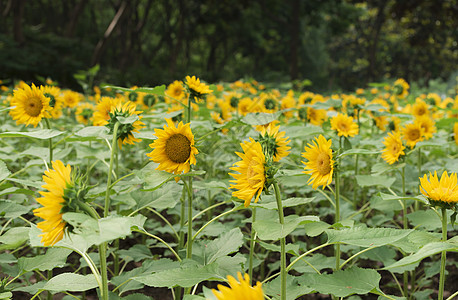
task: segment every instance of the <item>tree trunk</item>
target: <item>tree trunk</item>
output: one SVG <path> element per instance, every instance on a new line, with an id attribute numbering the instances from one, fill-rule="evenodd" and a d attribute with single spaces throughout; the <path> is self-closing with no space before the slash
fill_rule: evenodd
<path id="1" fill-rule="evenodd" d="M 88 0 L 81 0 L 75 7 L 71 13 L 69 22 L 67 24 L 65 32 L 65 36 L 71 39 L 74 35 L 77 23 L 80 16 L 84 9 L 84 8 L 88 2 Z"/>
<path id="2" fill-rule="evenodd" d="M 291 9 L 291 13 L 292 19 L 290 25 L 290 78 L 292 81 L 298 79 L 298 49 L 299 45 L 300 23 L 299 15 L 300 9 L 300 4 L 299 0 L 290 0 Z"/>
<path id="3" fill-rule="evenodd" d="M 26 0 L 17 0 L 13 2 L 13 17 L 14 21 L 13 26 L 13 36 L 15 41 L 20 45 L 22 45 L 25 41 L 24 34 L 23 36 L 22 24 L 23 14 Z"/>
<path id="4" fill-rule="evenodd" d="M 380 1 L 378 6 L 378 10 L 376 18 L 374 24 L 372 28 L 372 34 L 369 36 L 373 36 L 373 40 L 369 47 L 369 73 L 367 78 L 372 81 L 376 80 L 377 76 L 376 72 L 377 66 L 376 68 L 377 60 L 376 62 L 377 52 L 377 47 L 382 26 L 386 19 L 385 12 L 385 1 Z"/>

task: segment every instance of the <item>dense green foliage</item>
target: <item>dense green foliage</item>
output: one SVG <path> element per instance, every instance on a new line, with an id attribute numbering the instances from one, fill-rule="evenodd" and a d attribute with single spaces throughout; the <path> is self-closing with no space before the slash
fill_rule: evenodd
<path id="1" fill-rule="evenodd" d="M 401 77 L 427 85 L 430 79 L 455 80 L 458 54 L 456 37 L 458 6 L 456 0 L 436 1 L 383 1 L 379 0 L 365 1 L 305 1 L 245 0 L 229 1 L 138 0 L 132 1 L 120 0 L 114 1 L 100 0 L 44 1 L 2 0 L 0 6 L 0 78 L 33 79 L 37 76 L 50 77 L 66 86 L 77 87 L 73 74 L 99 63 L 101 68 L 96 81 L 127 85 L 132 84 L 153 86 L 157 84 L 168 83 L 189 73 L 198 74 L 209 81 L 227 80 L 232 81 L 247 75 L 265 81 L 283 81 L 287 78 L 302 83 L 307 79 L 311 81 L 313 91 L 329 88 L 353 89 L 372 81 L 381 81 L 385 78 Z"/>

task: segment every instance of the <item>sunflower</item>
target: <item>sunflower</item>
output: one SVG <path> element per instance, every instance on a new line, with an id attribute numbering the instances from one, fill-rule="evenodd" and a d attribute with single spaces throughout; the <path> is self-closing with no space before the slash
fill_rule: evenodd
<path id="1" fill-rule="evenodd" d="M 336 130 L 338 135 L 338 136 L 353 137 L 358 134 L 359 130 L 358 124 L 353 121 L 353 118 L 345 114 L 338 113 L 338 114 L 331 119 L 331 129 Z"/>
<path id="2" fill-rule="evenodd" d="M 430 172 L 429 177 L 429 181 L 426 173 L 420 180 L 420 190 L 424 196 L 428 198 L 431 204 L 431 205 L 438 206 L 445 204 L 447 206 L 455 206 L 458 202 L 458 195 L 457 174 L 452 172 L 449 176 L 445 170 L 441 176 L 440 180 L 438 179 L 436 171 L 435 171 L 433 176 Z"/>
<path id="3" fill-rule="evenodd" d="M 385 131 L 387 126 L 388 125 L 389 125 L 388 117 L 384 115 L 380 115 L 382 116 L 378 116 L 374 117 L 374 121 L 376 126 L 382 131 Z"/>
<path id="4" fill-rule="evenodd" d="M 168 96 L 177 100 L 181 100 L 181 99 L 185 98 L 185 90 L 181 81 L 175 80 L 174 82 L 169 85 L 168 86 L 166 91 L 165 92 L 166 96 Z"/>
<path id="5" fill-rule="evenodd" d="M 240 99 L 240 101 L 238 103 L 238 110 L 240 114 L 244 116 L 249 113 L 254 111 L 253 110 L 253 109 L 256 105 L 252 99 L 248 97 L 247 97 Z"/>
<path id="6" fill-rule="evenodd" d="M 455 122 L 454 125 L 453 129 L 454 135 L 454 139 L 457 146 L 458 144 L 458 122 Z"/>
<path id="7" fill-rule="evenodd" d="M 184 83 L 190 95 L 193 99 L 197 101 L 201 99 L 207 94 L 212 93 L 212 90 L 210 90 L 209 86 L 205 84 L 200 82 L 200 79 L 195 77 L 196 76 L 189 77 L 191 76 L 186 76 Z"/>
<path id="8" fill-rule="evenodd" d="M 315 189 L 322 184 L 323 189 L 332 182 L 332 180 L 334 165 L 331 146 L 332 144 L 332 139 L 326 140 L 324 136 L 321 135 L 313 141 L 313 145 L 309 143 L 302 155 L 308 162 L 301 162 L 306 165 L 304 173 L 311 174 L 308 184 L 312 184 L 313 189 Z"/>
<path id="9" fill-rule="evenodd" d="M 83 99 L 83 95 L 77 92 L 76 92 L 69 90 L 65 90 L 63 93 L 63 98 L 64 106 L 67 107 L 72 108 L 77 106 L 79 102 Z"/>
<path id="10" fill-rule="evenodd" d="M 242 275 L 239 271 L 237 274 L 238 281 L 232 276 L 227 276 L 230 287 L 227 287 L 219 284 L 217 287 L 220 290 L 218 291 L 214 289 L 212 291 L 215 296 L 218 300 L 263 300 L 264 298 L 262 288 L 262 284 L 258 281 L 253 288 L 250 283 L 250 279 L 248 274 L 245 274 L 243 278 Z"/>
<path id="11" fill-rule="evenodd" d="M 194 145 L 194 136 L 190 127 L 190 122 L 184 125 L 181 121 L 176 128 L 175 125 L 170 119 L 166 119 L 167 125 L 164 125 L 164 129 L 155 129 L 155 136 L 158 138 L 152 142 L 149 146 L 154 150 L 146 155 L 151 158 L 150 159 L 159 164 L 156 170 L 162 170 L 176 174 L 187 173 L 190 169 L 190 164 L 196 165 L 196 160 L 195 156 L 198 152 Z"/>
<path id="12" fill-rule="evenodd" d="M 260 136 L 260 142 L 264 150 L 272 156 L 274 162 L 278 162 L 281 158 L 285 157 L 289 154 L 291 147 L 287 146 L 290 141 L 288 137 L 284 137 L 286 133 L 284 131 L 280 132 L 279 131 L 280 126 L 275 126 L 274 122 L 270 122 L 267 127 L 262 126 L 256 128 L 259 128 Z"/>
<path id="13" fill-rule="evenodd" d="M 307 107 L 307 118 L 310 123 L 317 126 L 321 126 L 324 121 L 325 121 L 327 117 L 326 110 L 322 109 L 315 109 L 311 107 Z"/>
<path id="14" fill-rule="evenodd" d="M 433 137 L 433 134 L 437 131 L 435 126 L 435 122 L 429 117 L 425 115 L 426 116 L 423 116 L 415 118 L 414 123 L 419 123 L 420 125 L 423 129 L 423 137 L 427 140 Z"/>
<path id="15" fill-rule="evenodd" d="M 382 151 L 382 157 L 389 165 L 393 164 L 398 160 L 401 155 L 405 155 L 404 148 L 405 150 L 405 146 L 402 144 L 401 135 L 399 131 L 395 131 L 388 133 L 388 135 L 384 140 L 383 144 L 384 144 L 386 148 Z"/>
<path id="16" fill-rule="evenodd" d="M 37 227 L 42 231 L 41 238 L 42 236 L 41 242 L 46 246 L 52 246 L 63 238 L 66 223 L 62 218 L 63 211 L 66 200 L 64 198 L 65 190 L 72 185 L 71 176 L 71 169 L 70 165 L 65 166 L 60 160 L 52 161 L 52 170 L 46 171 L 43 180 L 47 183 L 41 187 L 49 191 L 46 192 L 39 192 L 43 197 L 35 199 L 44 206 L 33 210 L 33 214 L 45 220 L 37 224 Z"/>
<path id="17" fill-rule="evenodd" d="M 59 88 L 55 86 L 51 86 L 47 85 L 48 86 L 40 86 L 40 89 L 45 96 L 45 97 L 49 98 L 50 113 L 54 119 L 58 119 L 62 114 L 63 100 L 61 92 Z"/>
<path id="18" fill-rule="evenodd" d="M 287 94 L 281 101 L 281 109 L 284 110 L 288 110 L 283 113 L 287 119 L 292 117 L 294 113 L 291 109 L 296 107 L 296 102 L 294 96 L 294 92 L 291 90 L 289 90 Z"/>
<path id="19" fill-rule="evenodd" d="M 80 123 L 86 125 L 91 121 L 94 111 L 94 105 L 90 103 L 80 103 L 77 108 L 75 113 L 76 117 L 76 120 Z"/>
<path id="20" fill-rule="evenodd" d="M 27 126 L 31 124 L 35 127 L 42 119 L 50 116 L 49 112 L 50 108 L 49 103 L 49 99 L 44 95 L 42 91 L 33 84 L 29 86 L 25 83 L 21 85 L 22 87 L 15 90 L 10 104 L 14 108 L 10 110 L 10 114 L 17 124 L 24 124 Z"/>
<path id="21" fill-rule="evenodd" d="M 398 98 L 403 99 L 409 94 L 408 90 L 410 86 L 409 85 L 404 79 L 400 78 L 395 81 L 392 88 L 393 92 Z"/>
<path id="22" fill-rule="evenodd" d="M 409 124 L 405 125 L 405 126 L 402 130 L 404 140 L 406 140 L 406 145 L 411 147 L 412 149 L 418 142 L 423 141 L 424 137 L 424 130 L 421 126 L 420 123 L 414 123 L 416 122 Z"/>
<path id="23" fill-rule="evenodd" d="M 120 117 L 126 118 L 136 116 L 139 118 L 131 123 L 122 123 L 119 125 L 117 134 L 118 142 L 119 147 L 121 148 L 123 144 L 133 144 L 141 141 L 141 139 L 135 138 L 133 134 L 134 132 L 138 133 L 139 129 L 143 128 L 145 124 L 139 120 L 143 117 L 138 115 L 143 111 L 136 111 L 136 104 L 130 101 L 124 102 L 126 103 L 119 102 L 116 106 L 112 106 L 111 110 L 109 114 L 110 119 L 106 125 L 110 130 L 110 133 L 113 134 L 114 126 L 118 120 L 117 118 Z"/>
<path id="24" fill-rule="evenodd" d="M 426 116 L 430 115 L 429 114 L 428 106 L 426 102 L 419 98 L 417 98 L 415 102 L 416 103 L 412 105 L 412 115 L 416 117 Z"/>
<path id="25" fill-rule="evenodd" d="M 250 136 L 250 140 L 240 144 L 243 150 L 243 153 L 237 152 L 236 153 L 242 160 L 235 163 L 231 170 L 238 172 L 238 174 L 234 173 L 228 173 L 236 179 L 229 181 L 233 183 L 230 187 L 236 189 L 232 194 L 233 196 L 245 201 L 244 203 L 245 207 L 248 207 L 253 197 L 255 197 L 255 202 L 257 202 L 264 187 L 266 180 L 265 171 L 265 166 L 266 160 L 260 143 L 255 141 Z"/>
<path id="26" fill-rule="evenodd" d="M 110 118 L 109 114 L 113 107 L 115 107 L 122 101 L 118 98 L 114 98 L 103 96 L 100 100 L 96 106 L 93 117 L 93 122 L 94 126 L 105 126 Z"/>

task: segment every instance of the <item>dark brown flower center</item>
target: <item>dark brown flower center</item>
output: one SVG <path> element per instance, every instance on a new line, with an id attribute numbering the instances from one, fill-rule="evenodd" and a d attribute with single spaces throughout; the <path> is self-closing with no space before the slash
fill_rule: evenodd
<path id="1" fill-rule="evenodd" d="M 191 151 L 191 143 L 187 137 L 182 134 L 174 134 L 166 141 L 165 150 L 166 156 L 172 161 L 176 163 L 184 163 L 189 159 Z"/>
<path id="2" fill-rule="evenodd" d="M 35 117 L 39 116 L 43 107 L 42 101 L 37 97 L 30 97 L 32 98 L 28 98 L 26 103 L 25 104 L 25 110 L 26 114 L 30 116 Z"/>
<path id="3" fill-rule="evenodd" d="M 323 152 L 321 152 L 317 157 L 317 168 L 318 172 L 322 175 L 326 175 L 330 173 L 331 169 L 330 159 L 329 155 Z"/>

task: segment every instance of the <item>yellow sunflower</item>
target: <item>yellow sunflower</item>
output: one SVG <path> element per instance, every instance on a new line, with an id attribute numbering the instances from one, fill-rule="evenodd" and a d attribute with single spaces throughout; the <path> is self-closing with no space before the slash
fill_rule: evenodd
<path id="1" fill-rule="evenodd" d="M 326 110 L 322 109 L 315 109 L 311 107 L 307 107 L 307 118 L 310 123 L 317 126 L 321 126 L 324 121 L 325 121 L 327 117 Z"/>
<path id="2" fill-rule="evenodd" d="M 204 83 L 200 82 L 200 79 L 195 77 L 196 76 L 189 77 L 191 76 L 186 76 L 184 83 L 191 97 L 197 101 L 201 99 L 207 94 L 213 93 L 212 92 L 212 90 L 210 90 L 209 86 Z"/>
<path id="3" fill-rule="evenodd" d="M 91 120 L 94 113 L 94 105 L 90 103 L 80 103 L 77 108 L 75 113 L 76 117 L 76 120 L 80 123 L 86 125 L 88 125 Z"/>
<path id="4" fill-rule="evenodd" d="M 27 126 L 31 124 L 35 127 L 42 119 L 50 116 L 49 112 L 50 108 L 49 103 L 49 98 L 46 97 L 41 90 L 34 85 L 29 86 L 25 83 L 21 85 L 22 87 L 15 90 L 12 98 L 10 104 L 14 108 L 10 110 L 10 114 L 17 124 L 24 124 Z"/>
<path id="5" fill-rule="evenodd" d="M 230 187 L 236 189 L 232 194 L 233 196 L 245 201 L 244 203 L 245 207 L 248 207 L 253 197 L 255 197 L 255 202 L 258 201 L 266 181 L 265 170 L 265 166 L 266 160 L 260 143 L 255 141 L 251 137 L 250 140 L 240 144 L 243 150 L 243 153 L 237 152 L 236 153 L 242 160 L 236 162 L 232 168 L 229 169 L 239 173 L 228 173 L 236 180 L 231 180 L 232 183 Z"/>
<path id="6" fill-rule="evenodd" d="M 289 154 L 291 147 L 287 146 L 290 141 L 288 137 L 284 137 L 286 133 L 284 131 L 280 132 L 279 131 L 280 126 L 275 126 L 274 122 L 270 122 L 267 127 L 262 126 L 258 127 L 260 134 L 260 142 L 264 149 L 267 149 L 267 153 L 271 154 L 274 162 L 278 162 L 281 158 L 285 157 Z"/>
<path id="7" fill-rule="evenodd" d="M 398 98 L 403 99 L 410 93 L 408 91 L 410 87 L 409 85 L 404 79 L 400 78 L 395 81 L 392 88 L 393 92 Z"/>
<path id="8" fill-rule="evenodd" d="M 166 91 L 165 92 L 166 95 L 177 100 L 181 100 L 181 99 L 185 98 L 186 94 L 185 95 L 185 90 L 181 81 L 175 80 L 173 83 L 169 84 Z M 167 98 L 166 96 L 166 101 L 169 102 L 170 102 Z"/>
<path id="9" fill-rule="evenodd" d="M 359 130 L 358 124 L 353 121 L 353 118 L 345 114 L 338 113 L 338 114 L 331 119 L 331 129 L 336 130 L 338 136 L 353 137 L 358 134 Z"/>
<path id="10" fill-rule="evenodd" d="M 401 135 L 399 131 L 394 131 L 387 134 L 389 135 L 384 139 L 383 145 L 384 144 L 386 148 L 382 151 L 382 157 L 389 165 L 393 164 L 397 161 L 398 161 L 400 156 L 405 154 L 405 152 L 403 151 L 406 147 L 402 144 Z"/>
<path id="11" fill-rule="evenodd" d="M 439 205 L 443 203 L 455 205 L 458 201 L 458 195 L 457 174 L 452 172 L 449 176 L 445 170 L 441 176 L 440 180 L 438 179 L 436 171 L 435 171 L 433 176 L 430 172 L 429 175 L 429 181 L 426 173 L 420 180 L 420 190 L 429 200 L 432 205 Z"/>
<path id="12" fill-rule="evenodd" d="M 305 164 L 304 173 L 311 174 L 308 184 L 312 184 L 312 188 L 315 189 L 319 186 L 323 185 L 323 190 L 327 185 L 331 184 L 332 180 L 334 165 L 331 146 L 332 144 L 332 139 L 326 140 L 324 136 L 321 135 L 313 141 L 313 145 L 309 143 L 302 155 L 308 162 L 301 161 Z"/>
<path id="13" fill-rule="evenodd" d="M 419 123 L 415 123 L 407 124 L 406 124 L 404 128 L 402 130 L 404 140 L 406 140 L 406 145 L 411 147 L 412 149 L 419 142 L 424 140 L 424 130 Z"/>
<path id="14" fill-rule="evenodd" d="M 76 92 L 69 90 L 65 90 L 63 93 L 63 98 L 64 106 L 66 107 L 73 108 L 77 106 L 80 101 L 82 101 L 83 97 L 83 95 L 77 92 Z"/>
<path id="15" fill-rule="evenodd" d="M 433 134 L 436 133 L 437 130 L 435 126 L 435 123 L 432 118 L 429 117 L 425 115 L 420 117 L 415 118 L 414 123 L 419 123 L 420 125 L 423 129 L 423 137 L 427 140 L 433 137 Z"/>
<path id="16" fill-rule="evenodd" d="M 176 128 L 175 125 L 170 119 L 166 119 L 167 125 L 164 125 L 164 129 L 155 129 L 155 136 L 158 138 L 152 142 L 149 146 L 154 150 L 146 155 L 151 158 L 150 159 L 159 164 L 156 170 L 162 170 L 176 174 L 187 173 L 190 169 L 190 164 L 196 165 L 196 160 L 195 156 L 198 152 L 194 145 L 194 136 L 190 127 L 190 122 L 184 125 L 181 121 Z"/>
<path id="17" fill-rule="evenodd" d="M 220 290 L 218 291 L 214 289 L 212 291 L 215 296 L 218 300 L 263 300 L 264 298 L 262 288 L 262 284 L 259 282 L 256 283 L 256 286 L 252 287 L 250 283 L 250 279 L 248 274 L 245 274 L 243 278 L 242 275 L 239 271 L 236 277 L 238 277 L 238 281 L 232 276 L 227 276 L 230 287 L 224 286 L 219 284 L 217 287 Z"/>
<path id="18" fill-rule="evenodd" d="M 143 111 L 136 111 L 136 104 L 130 101 L 124 103 L 120 102 L 115 106 L 112 107 L 109 114 L 110 118 L 108 122 L 105 126 L 110 127 L 110 133 L 113 134 L 114 126 L 117 121 L 118 123 L 118 117 L 129 118 L 127 117 L 138 116 L 138 119 L 132 123 L 121 124 L 119 125 L 117 134 L 118 140 L 118 146 L 121 148 L 123 144 L 133 144 L 142 140 L 134 137 L 133 132 L 138 133 L 139 129 L 143 128 L 145 124 L 141 122 L 142 116 L 138 115 Z"/>
<path id="19" fill-rule="evenodd" d="M 281 109 L 284 110 L 289 110 L 282 113 L 287 117 L 285 118 L 290 118 L 292 117 L 294 113 L 291 109 L 296 107 L 296 102 L 294 96 L 294 92 L 291 90 L 289 90 L 287 94 L 281 101 Z"/>
<path id="20" fill-rule="evenodd" d="M 238 102 L 238 110 L 240 114 L 244 116 L 249 113 L 252 112 L 254 112 L 254 110 L 253 110 L 256 105 L 252 99 L 248 97 L 247 97 L 240 99 Z"/>
<path id="21" fill-rule="evenodd" d="M 427 116 L 429 115 L 429 111 L 428 106 L 426 102 L 419 98 L 417 98 L 415 102 L 416 103 L 412 105 L 412 115 L 416 117 Z"/>
<path id="22" fill-rule="evenodd" d="M 96 106 L 93 117 L 93 125 L 96 126 L 103 126 L 107 124 L 110 118 L 109 114 L 113 107 L 115 107 L 122 101 L 118 98 L 114 98 L 103 96 L 100 100 Z"/>
<path id="23" fill-rule="evenodd" d="M 454 125 L 453 129 L 454 133 L 454 139 L 457 146 L 458 144 L 458 122 L 455 122 Z"/>
<path id="24" fill-rule="evenodd" d="M 47 85 L 48 86 L 40 86 L 40 89 L 45 96 L 45 97 L 49 98 L 50 113 L 54 119 L 58 119 L 62 114 L 63 100 L 61 92 L 59 88 L 55 86 L 51 86 Z"/>
<path id="25" fill-rule="evenodd" d="M 384 131 L 386 130 L 386 126 L 389 125 L 388 117 L 383 115 L 379 116 L 374 117 L 374 120 L 377 127 L 378 128 L 382 131 Z"/>
<path id="26" fill-rule="evenodd" d="M 42 186 L 48 192 L 39 192 L 43 197 L 35 199 L 44 206 L 33 210 L 33 214 L 45 220 L 37 224 L 37 227 L 42 231 L 41 238 L 42 236 L 41 242 L 46 246 L 52 246 L 63 238 L 66 223 L 62 218 L 62 210 L 64 207 L 65 201 L 64 197 L 65 189 L 72 185 L 71 178 L 71 169 L 70 165 L 65 166 L 60 160 L 52 161 L 52 170 L 46 171 L 43 179 L 46 184 Z"/>

